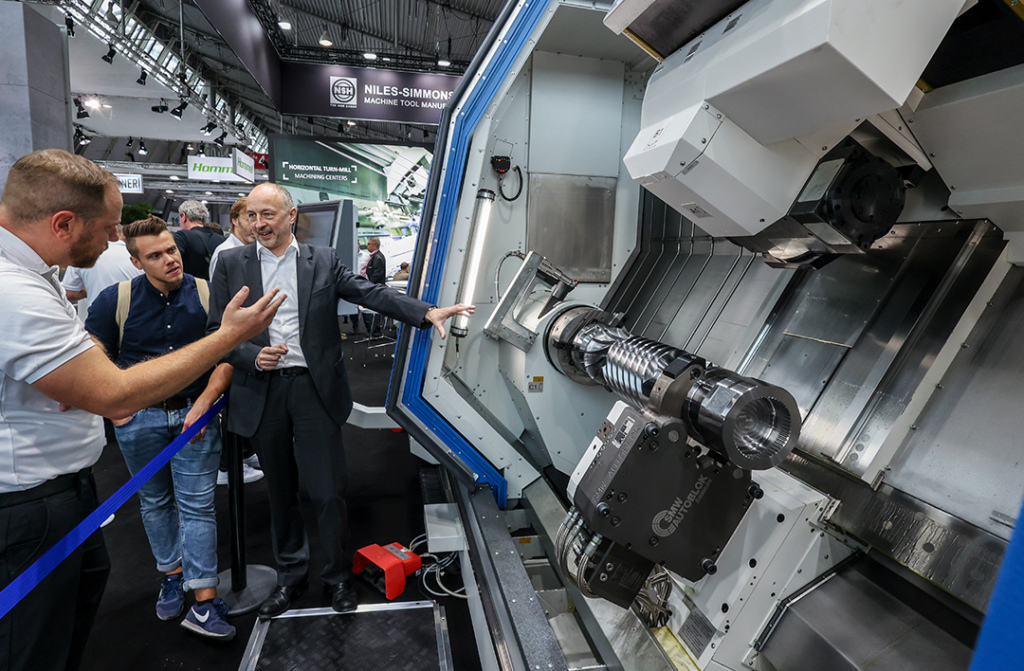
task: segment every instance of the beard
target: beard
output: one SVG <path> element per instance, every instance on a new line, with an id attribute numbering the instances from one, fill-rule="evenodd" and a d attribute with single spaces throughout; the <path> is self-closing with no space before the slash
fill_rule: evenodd
<path id="1" fill-rule="evenodd" d="M 70 261 L 69 265 L 78 268 L 92 268 L 101 254 L 105 251 L 107 246 L 106 241 L 104 241 L 104 246 L 98 250 L 90 246 L 88 239 L 83 237 L 73 243 L 72 244 L 69 251 Z"/>

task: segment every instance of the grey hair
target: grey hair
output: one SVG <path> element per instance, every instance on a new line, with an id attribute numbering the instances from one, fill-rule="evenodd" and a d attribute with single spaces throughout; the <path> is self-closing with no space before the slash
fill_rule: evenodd
<path id="1" fill-rule="evenodd" d="M 178 209 L 179 215 L 184 214 L 189 220 L 205 224 L 210 221 L 210 213 L 206 206 L 199 201 L 195 200 L 188 200 L 181 203 Z"/>

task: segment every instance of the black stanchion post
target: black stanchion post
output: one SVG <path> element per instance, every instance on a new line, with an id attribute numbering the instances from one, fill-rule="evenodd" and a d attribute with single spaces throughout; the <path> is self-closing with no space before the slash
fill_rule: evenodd
<path id="1" fill-rule="evenodd" d="M 276 570 L 262 565 L 248 565 L 245 558 L 244 501 L 241 439 L 237 434 L 223 431 L 223 448 L 228 451 L 228 505 L 231 557 L 231 569 L 219 573 L 220 583 L 219 596 L 227 603 L 230 615 L 241 615 L 255 610 L 275 588 L 277 580 Z"/>
<path id="2" fill-rule="evenodd" d="M 225 432 L 224 447 L 228 452 L 229 523 L 230 533 L 232 590 L 237 592 L 244 590 L 247 586 L 245 544 L 242 540 L 244 536 L 244 501 L 242 463 L 242 458 L 240 446 L 240 438 L 237 434 L 230 432 Z"/>

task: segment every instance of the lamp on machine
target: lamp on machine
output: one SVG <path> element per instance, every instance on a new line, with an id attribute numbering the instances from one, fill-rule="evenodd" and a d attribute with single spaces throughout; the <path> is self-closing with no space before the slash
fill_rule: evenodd
<path id="1" fill-rule="evenodd" d="M 108 52 L 100 58 L 108 64 L 112 64 L 112 62 L 117 53 L 116 49 L 112 43 L 108 43 Z"/>
<path id="2" fill-rule="evenodd" d="M 483 261 L 484 251 L 484 243 L 490 223 L 492 206 L 495 199 L 495 192 L 488 189 L 479 189 L 477 194 L 470 242 L 461 281 L 457 302 L 469 304 L 473 304 L 475 290 Z M 450 331 L 453 337 L 464 337 L 468 335 L 469 316 L 459 314 L 453 319 Z"/>
<path id="3" fill-rule="evenodd" d="M 174 117 L 179 120 L 181 120 L 184 111 L 188 105 L 187 101 L 183 99 L 180 99 L 180 104 L 174 108 L 170 111 L 170 115 Z"/>

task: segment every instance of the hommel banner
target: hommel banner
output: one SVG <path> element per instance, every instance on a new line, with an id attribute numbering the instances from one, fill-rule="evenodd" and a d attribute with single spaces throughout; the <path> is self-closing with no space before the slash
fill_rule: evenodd
<path id="1" fill-rule="evenodd" d="M 444 109 L 459 81 L 457 76 L 332 65 L 307 64 L 284 62 L 282 66 L 282 96 L 281 113 L 293 115 L 307 115 L 396 122 L 437 124 Z"/>

